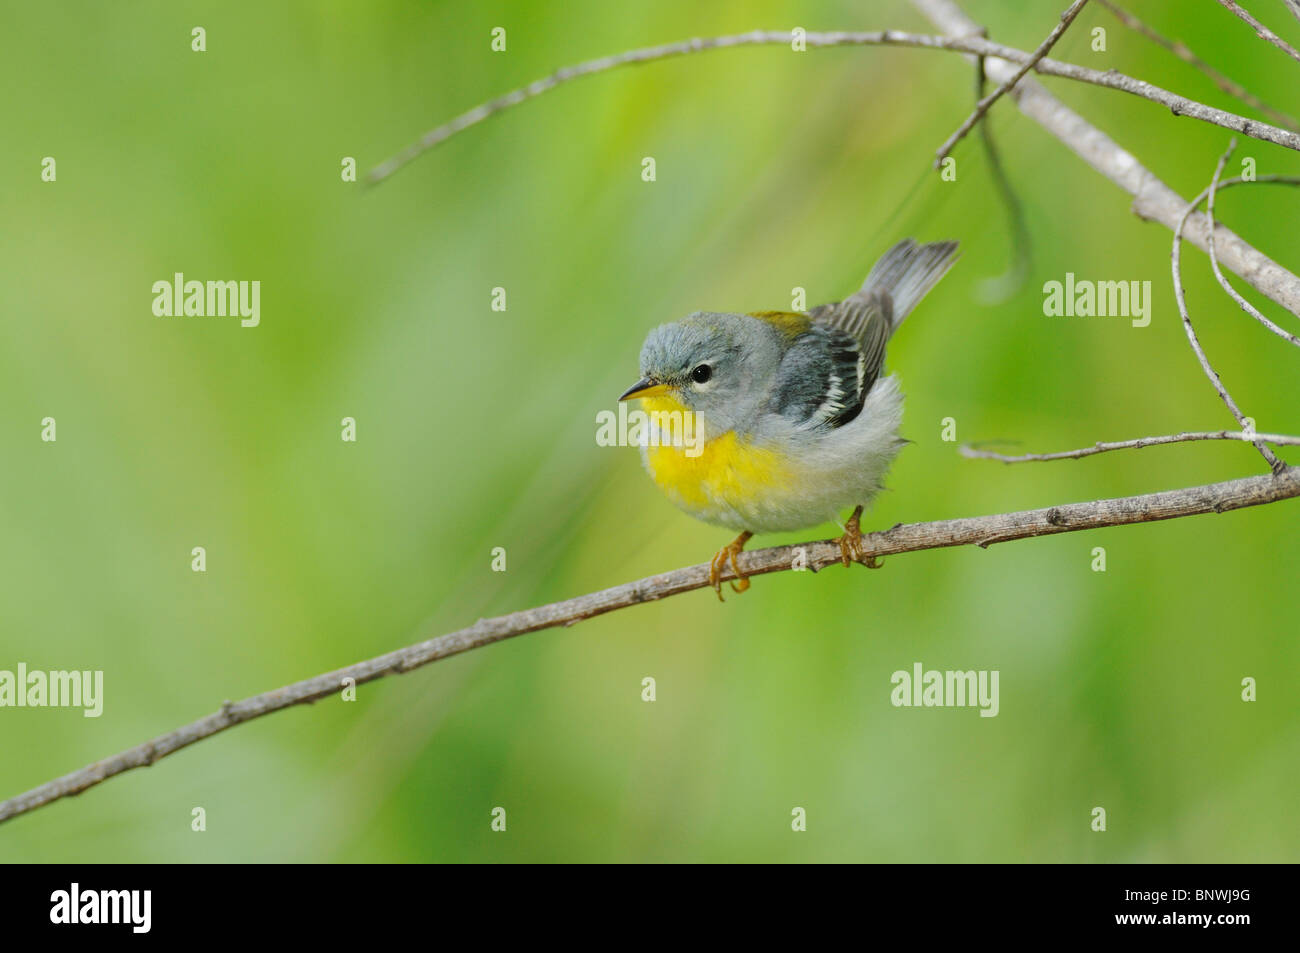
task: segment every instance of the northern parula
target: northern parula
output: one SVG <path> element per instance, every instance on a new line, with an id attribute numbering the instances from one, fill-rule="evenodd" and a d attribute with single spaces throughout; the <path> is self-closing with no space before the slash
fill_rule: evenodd
<path id="1" fill-rule="evenodd" d="M 843 508 L 855 507 L 839 540 L 844 565 L 862 560 L 860 518 L 863 508 L 880 490 L 884 475 L 906 440 L 899 435 L 903 399 L 895 376 L 881 376 L 887 343 L 904 319 L 957 260 L 957 241 L 919 245 L 908 239 L 888 250 L 870 271 L 860 289 L 845 300 L 798 312 L 697 313 L 650 331 L 640 354 L 640 378 L 619 400 L 640 398 L 649 413 L 691 415 L 704 441 L 697 447 L 651 441 L 641 447 L 646 470 L 676 506 L 702 520 L 741 532 L 712 559 L 710 583 L 721 600 L 720 574 L 729 561 L 736 578 L 732 588 L 741 592 L 750 585 L 737 564 L 737 556 L 754 533 L 798 530 L 834 520 Z"/>

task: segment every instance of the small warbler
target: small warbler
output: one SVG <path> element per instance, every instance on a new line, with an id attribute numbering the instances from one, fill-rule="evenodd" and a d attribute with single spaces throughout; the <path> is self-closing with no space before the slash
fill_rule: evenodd
<path id="1" fill-rule="evenodd" d="M 865 504 L 879 492 L 886 471 L 906 441 L 899 434 L 903 399 L 895 376 L 881 376 L 887 342 L 905 318 L 954 263 L 959 245 L 955 240 L 917 246 L 910 238 L 894 246 L 875 264 L 859 290 L 843 301 L 821 305 L 806 312 L 760 312 L 748 314 L 698 312 L 650 331 L 640 354 L 640 378 L 619 400 L 640 398 L 649 414 L 691 414 L 704 443 L 693 448 L 650 441 L 641 448 L 647 471 L 675 505 L 701 520 L 741 531 L 711 562 L 710 583 L 721 600 L 721 573 L 729 561 L 738 593 L 750 586 L 736 559 L 753 533 L 798 530 L 836 519 L 840 509 L 854 507 L 839 543 L 845 567 L 855 560 L 876 568 L 875 560 L 863 560 L 859 520 Z"/>

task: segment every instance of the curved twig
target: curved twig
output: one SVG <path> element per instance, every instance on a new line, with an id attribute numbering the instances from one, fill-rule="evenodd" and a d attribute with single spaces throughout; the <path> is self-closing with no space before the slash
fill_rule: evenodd
<path id="1" fill-rule="evenodd" d="M 1300 338 L 1277 325 L 1240 295 L 1223 274 L 1218 261 L 1214 236 L 1216 225 L 1214 214 L 1214 204 L 1216 193 L 1229 183 L 1219 181 L 1224 163 L 1222 161 L 1217 168 L 1211 183 L 1205 193 L 1207 204 L 1207 218 L 1209 222 L 1208 253 L 1212 270 L 1219 284 L 1241 309 L 1254 318 L 1271 332 L 1300 348 Z M 1300 178 L 1290 177 L 1274 177 L 1272 181 L 1282 183 L 1285 178 L 1285 184 L 1300 185 Z M 1260 180 L 1245 180 L 1238 178 L 1233 183 L 1256 182 Z M 1235 145 L 1235 139 L 1229 148 L 1229 154 Z"/>
<path id="2" fill-rule="evenodd" d="M 1174 231 L 1171 255 L 1171 265 L 1176 303 L 1190 344 L 1207 378 L 1222 400 L 1244 431 L 1253 429 L 1247 426 L 1246 418 L 1222 382 L 1219 375 L 1210 363 L 1194 329 L 1187 308 L 1181 278 L 1180 258 L 1182 231 L 1187 220 L 1199 202 L 1199 198 L 1186 208 Z M 1256 441 L 1254 445 L 1274 472 L 1285 466 L 1264 443 Z M 1216 167 L 1215 180 L 1221 175 L 1223 166 L 1235 145 L 1235 140 L 1220 158 Z"/>

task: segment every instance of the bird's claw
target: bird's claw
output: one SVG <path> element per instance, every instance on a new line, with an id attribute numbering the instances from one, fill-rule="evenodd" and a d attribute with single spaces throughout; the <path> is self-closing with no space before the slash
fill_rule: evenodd
<path id="1" fill-rule="evenodd" d="M 847 569 L 853 562 L 857 562 L 871 569 L 877 569 L 883 567 L 883 561 L 872 555 L 868 555 L 864 552 L 863 543 L 863 535 L 860 528 L 860 518 L 863 507 L 858 505 L 845 525 L 845 532 L 838 540 L 843 564 Z"/>
<path id="2" fill-rule="evenodd" d="M 719 550 L 711 560 L 709 582 L 720 601 L 724 601 L 721 588 L 721 574 L 729 563 L 736 578 L 730 584 L 733 590 L 738 593 L 746 591 L 750 586 L 749 578 L 740 570 L 737 557 L 752 534 L 749 532 L 744 532 L 730 543 Z"/>

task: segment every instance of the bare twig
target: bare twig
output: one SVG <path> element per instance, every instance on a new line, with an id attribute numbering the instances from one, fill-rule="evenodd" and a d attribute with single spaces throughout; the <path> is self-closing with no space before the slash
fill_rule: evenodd
<path id="1" fill-rule="evenodd" d="M 1292 186 L 1300 186 L 1300 176 L 1291 176 L 1276 174 L 1263 174 L 1249 179 L 1238 177 L 1222 180 L 1218 184 L 1217 192 L 1227 188 L 1245 184 L 1278 184 Z M 1226 232 L 1231 235 L 1222 224 L 1216 224 L 1215 263 L 1218 259 L 1217 250 L 1222 241 L 1222 235 Z M 1265 326 L 1289 340 L 1292 336 L 1288 332 L 1278 327 L 1266 318 L 1263 318 Z M 1197 206 L 1203 201 L 1207 201 L 1211 190 L 1208 186 L 1192 200 L 1192 205 Z M 1208 254 L 1209 248 L 1207 240 L 1205 248 Z M 1206 218 L 1207 224 L 1210 218 L 1207 214 Z M 1300 312 L 1293 312 L 1299 317 Z M 1251 310 L 1252 315 L 1258 313 Z"/>
<path id="2" fill-rule="evenodd" d="M 1061 16 L 1060 20 L 1046 38 L 1021 65 L 1012 76 L 979 101 L 972 112 L 937 150 L 934 167 L 939 168 L 955 146 L 1005 93 L 1011 89 L 1043 59 L 1073 22 L 1088 0 L 1075 0 Z"/>
<path id="3" fill-rule="evenodd" d="M 1219 0 L 1220 4 L 1226 8 L 1254 29 L 1258 37 L 1282 50 L 1294 59 L 1300 62 L 1300 52 L 1270 30 L 1261 23 L 1234 0 Z"/>
<path id="4" fill-rule="evenodd" d="M 460 653 L 531 632 L 568 625 L 623 608 L 709 586 L 709 564 L 700 564 L 544 606 L 481 621 L 467 628 L 237 702 L 226 702 L 213 714 L 0 803 L 0 823 L 85 790 L 132 769 L 144 767 L 228 728 L 290 707 L 322 699 L 339 692 L 346 678 L 357 684 L 403 673 Z M 1277 473 L 1182 489 L 988 516 L 905 525 L 863 536 L 863 562 L 882 556 L 965 545 L 981 546 L 1048 535 L 1228 511 L 1300 497 L 1300 468 L 1286 468 Z M 741 571 L 750 576 L 792 570 L 802 565 L 815 572 L 842 559 L 839 542 L 826 540 L 745 552 L 739 558 Z M 725 568 L 722 579 L 735 578 L 730 568 Z"/>
<path id="5" fill-rule="evenodd" d="M 1277 325 L 1264 315 L 1237 292 L 1224 275 L 1219 265 L 1216 252 L 1214 206 L 1216 192 L 1226 184 L 1219 181 L 1224 164 L 1222 160 L 1217 167 L 1210 186 L 1206 191 L 1207 203 L 1207 216 L 1209 223 L 1209 235 L 1208 254 L 1214 275 L 1225 292 L 1239 305 L 1241 309 L 1253 317 L 1267 329 L 1300 348 L 1300 338 Z M 1236 145 L 1234 139 L 1223 159 L 1226 159 Z M 1293 180 L 1291 184 L 1300 184 L 1300 179 Z"/>
<path id="6" fill-rule="evenodd" d="M 1132 211 L 1143 219 L 1157 221 L 1172 230 L 1182 222 L 1185 239 L 1203 250 L 1208 246 L 1208 220 L 1203 214 L 1183 215 L 1187 202 L 1116 142 L 1065 105 L 1031 77 L 1026 77 L 1010 93 L 1023 113 L 1036 121 L 1104 176 L 1134 197 Z M 1221 225 L 1217 231 L 1217 250 L 1222 262 L 1258 291 L 1300 317 L 1300 279 Z M 968 36 L 978 33 L 981 27 L 967 16 L 952 0 L 912 0 L 913 4 L 939 28 L 949 34 Z M 1014 73 L 1014 62 L 992 57 L 985 59 L 986 71 L 994 82 L 1004 81 Z"/>
<path id="7" fill-rule="evenodd" d="M 1269 434 L 1241 431 L 1210 431 L 1206 432 L 1183 432 L 1178 434 L 1155 436 L 1110 442 L 1098 442 L 1093 446 L 1072 450 L 1047 453 L 1029 453 L 1017 455 L 1009 455 L 982 449 L 975 445 L 962 445 L 958 450 L 964 457 L 994 460 L 1009 464 L 1027 462 L 1044 462 L 1068 459 L 1079 459 L 1102 453 L 1124 449 L 1137 449 L 1173 443 L 1218 440 L 1227 440 L 1290 446 L 1300 446 L 1300 436 Z"/>
<path id="8" fill-rule="evenodd" d="M 1182 285 L 1180 259 L 1182 230 L 1186 221 L 1199 202 L 1199 198 L 1186 208 L 1174 232 L 1171 256 L 1172 276 L 1176 301 L 1188 340 L 1207 378 L 1244 431 L 1254 429 L 1246 424 L 1246 418 L 1223 384 L 1218 373 L 1211 365 L 1200 343 L 1192 324 L 1185 300 L 1185 293 Z M 1285 466 L 1264 443 L 1257 441 L 1253 444 L 1275 472 Z M 1221 174 L 1222 168 L 1235 145 L 1234 142 L 1220 158 L 1216 168 L 1215 179 Z"/>
<path id="9" fill-rule="evenodd" d="M 570 81 L 623 66 L 638 64 L 710 50 L 760 45 L 790 45 L 790 32 L 757 30 L 749 33 L 709 38 L 699 38 L 615 54 L 560 69 L 553 74 L 483 104 L 424 134 L 420 139 L 367 173 L 366 181 L 372 185 L 381 182 L 424 153 L 462 131 L 505 110 L 554 89 Z M 1174 115 L 1187 116 L 1300 152 L 1300 134 L 1214 108 L 1112 70 L 1104 72 L 1044 58 L 1034 64 L 1035 71 L 1126 92 L 1168 107 Z M 1026 63 L 1032 56 L 1028 53 L 975 36 L 940 37 L 896 31 L 808 33 L 804 40 L 809 49 L 859 45 L 882 45 L 944 50 L 996 58 L 1011 63 Z"/>
<path id="10" fill-rule="evenodd" d="M 1288 8 L 1297 19 L 1300 20 L 1300 0 L 1284 0 L 1284 2 Z"/>
<path id="11" fill-rule="evenodd" d="M 1223 91 L 1271 117 L 1277 122 L 1294 131 L 1300 131 L 1300 122 L 1272 107 L 1199 57 L 1182 40 L 1171 40 L 1159 33 L 1132 14 L 1107 0 L 1096 0 L 1121 21 L 1125 26 L 1141 34 L 1199 70 Z M 1300 4 L 1300 0 L 1287 1 Z"/>

